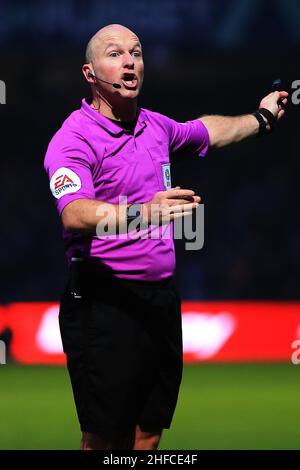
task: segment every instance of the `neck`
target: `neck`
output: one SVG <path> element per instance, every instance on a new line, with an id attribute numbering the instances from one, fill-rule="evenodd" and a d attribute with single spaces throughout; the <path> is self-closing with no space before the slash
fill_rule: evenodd
<path id="1" fill-rule="evenodd" d="M 108 102 L 104 97 L 99 98 L 94 96 L 91 106 L 97 111 L 101 114 L 106 117 L 117 121 L 121 121 L 130 122 L 134 120 L 136 116 L 137 110 L 137 100 L 124 100 L 120 103 L 113 105 Z"/>

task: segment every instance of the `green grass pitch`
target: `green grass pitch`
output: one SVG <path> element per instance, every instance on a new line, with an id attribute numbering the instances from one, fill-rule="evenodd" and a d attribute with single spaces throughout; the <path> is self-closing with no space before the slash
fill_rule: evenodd
<path id="1" fill-rule="evenodd" d="M 185 367 L 182 386 L 178 404 L 171 429 L 164 432 L 160 449 L 200 450 L 207 449 L 300 449 L 300 432 L 299 428 L 300 416 L 300 367 L 289 364 L 204 364 Z M 0 449 L 79 449 L 80 433 L 67 372 L 64 367 L 20 366 L 9 364 L 0 366 Z"/>

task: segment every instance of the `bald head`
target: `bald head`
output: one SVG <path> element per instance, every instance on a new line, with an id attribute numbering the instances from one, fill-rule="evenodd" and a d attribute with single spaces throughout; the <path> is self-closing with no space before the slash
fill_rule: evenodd
<path id="1" fill-rule="evenodd" d="M 98 48 L 105 45 L 108 40 L 113 40 L 115 36 L 119 35 L 121 33 L 126 33 L 132 35 L 132 38 L 140 41 L 136 34 L 126 27 L 122 25 L 118 24 L 112 24 L 104 27 L 97 31 L 93 37 L 89 41 L 87 45 L 86 52 L 86 60 L 89 64 L 94 61 L 97 54 Z"/>
<path id="2" fill-rule="evenodd" d="M 142 48 L 139 39 L 136 34 L 126 27 L 119 24 L 111 24 L 100 29 L 90 40 L 87 46 L 86 53 L 86 62 L 82 67 L 82 71 L 87 81 L 91 85 L 94 98 L 96 102 L 101 100 L 102 105 L 105 102 L 115 106 L 122 104 L 122 112 L 125 105 L 135 107 L 138 96 L 142 86 L 144 74 L 144 66 Z M 113 85 L 118 83 L 118 87 Z"/>

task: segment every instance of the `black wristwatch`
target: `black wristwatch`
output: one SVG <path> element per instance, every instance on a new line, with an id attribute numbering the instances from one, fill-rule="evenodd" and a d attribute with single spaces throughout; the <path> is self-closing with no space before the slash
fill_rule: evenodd
<path id="1" fill-rule="evenodd" d="M 255 111 L 253 114 L 256 118 L 259 124 L 259 129 L 258 136 L 260 136 L 266 133 L 267 133 L 266 123 L 263 117 L 259 112 L 260 111 Z"/>
<path id="2" fill-rule="evenodd" d="M 270 131 L 273 132 L 276 124 L 277 120 L 273 113 L 267 109 L 265 108 L 260 108 L 259 107 L 258 112 L 266 118 L 270 127 Z"/>
<path id="3" fill-rule="evenodd" d="M 274 131 L 276 122 L 276 118 L 273 114 L 272 112 L 265 108 L 261 108 L 256 111 L 252 114 L 255 116 L 259 123 L 259 131 L 258 136 Z M 270 131 L 267 130 L 267 125 L 264 119 L 264 117 L 266 118 L 268 123 L 270 127 Z"/>

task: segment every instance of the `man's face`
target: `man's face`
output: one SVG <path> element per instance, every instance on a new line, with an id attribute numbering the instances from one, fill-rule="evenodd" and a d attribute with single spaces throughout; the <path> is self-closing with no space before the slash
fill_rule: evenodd
<path id="1" fill-rule="evenodd" d="M 125 29 L 116 29 L 102 33 L 97 43 L 95 50 L 95 58 L 93 62 L 95 75 L 102 79 L 112 83 L 119 83 L 121 87 L 118 91 L 118 97 L 133 99 L 137 98 L 143 82 L 144 68 L 141 45 L 137 36 L 132 31 Z M 116 90 L 110 85 L 99 81 L 98 84 L 106 93 L 115 95 Z"/>

